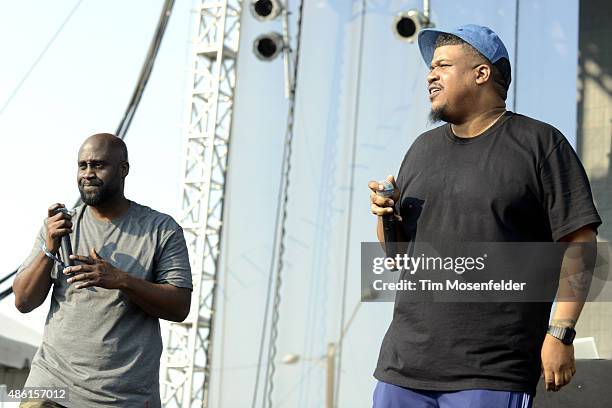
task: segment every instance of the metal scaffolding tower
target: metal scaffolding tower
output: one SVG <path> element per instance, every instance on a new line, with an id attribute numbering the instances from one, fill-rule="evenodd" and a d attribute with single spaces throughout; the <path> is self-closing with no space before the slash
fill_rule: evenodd
<path id="1" fill-rule="evenodd" d="M 171 323 L 162 362 L 161 382 L 162 404 L 168 407 L 208 407 L 215 310 L 227 161 L 229 149 L 236 77 L 236 63 L 239 41 L 241 6 L 241 0 L 201 0 L 197 10 L 192 64 L 189 114 L 185 145 L 184 176 L 182 186 L 182 211 L 179 221 L 183 229 L 189 251 L 193 280 L 192 305 L 190 315 L 183 323 Z"/>

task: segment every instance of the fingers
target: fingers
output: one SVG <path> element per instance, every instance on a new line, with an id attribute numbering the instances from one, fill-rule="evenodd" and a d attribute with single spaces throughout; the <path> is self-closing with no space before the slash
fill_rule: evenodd
<path id="1" fill-rule="evenodd" d="M 555 382 L 555 376 L 553 371 L 551 370 L 544 370 L 544 377 L 545 389 L 548 391 L 556 391 Z"/>
<path id="2" fill-rule="evenodd" d="M 68 212 L 62 211 L 57 211 L 60 209 L 64 209 L 66 208 L 64 204 L 57 203 L 55 204 L 54 204 L 48 208 L 48 218 L 51 220 L 56 220 L 64 218 L 69 219 L 71 219 L 72 215 Z"/>
<path id="3" fill-rule="evenodd" d="M 368 181 L 368 186 L 373 193 L 375 193 L 380 190 L 380 185 L 378 181 L 370 181 L 369 183 Z"/>
<path id="4" fill-rule="evenodd" d="M 48 209 L 48 218 L 50 218 L 54 216 L 56 212 L 59 208 L 65 208 L 65 205 L 60 203 L 54 203 L 56 204 L 52 204 Z"/>
<path id="5" fill-rule="evenodd" d="M 72 216 L 69 214 L 63 212 L 59 212 L 57 213 L 56 213 L 48 219 L 49 221 L 47 222 L 56 222 L 56 221 L 65 219 L 66 220 L 71 220 Z"/>
<path id="6" fill-rule="evenodd" d="M 394 201 L 391 198 L 385 197 L 380 196 L 375 193 L 372 192 L 370 195 L 371 202 L 376 205 L 380 207 L 391 207 L 394 205 Z"/>
<path id="7" fill-rule="evenodd" d="M 85 288 L 86 287 L 95 286 L 98 282 L 97 273 L 81 273 L 83 274 L 76 275 L 66 280 L 69 283 L 76 283 L 74 287 L 77 289 Z"/>
<path id="8" fill-rule="evenodd" d="M 563 372 L 556 372 L 554 373 L 555 381 L 555 390 L 553 391 L 558 391 L 564 385 L 565 385 L 564 379 Z"/>
<path id="9" fill-rule="evenodd" d="M 80 264 L 82 265 L 71 266 L 64 268 L 63 273 L 67 275 L 69 274 L 83 272 L 90 272 L 94 270 L 94 266 L 90 264 Z"/>
<path id="10" fill-rule="evenodd" d="M 77 284 L 74 286 L 76 290 L 77 289 L 81 289 L 98 285 L 98 282 L 95 280 L 90 280 L 82 283 Z"/>
<path id="11" fill-rule="evenodd" d="M 47 224 L 47 236 L 45 242 L 48 249 L 53 253 L 59 249 L 61 236 L 62 237 L 69 234 L 72 232 L 72 223 L 67 220 L 60 220 L 53 223 Z"/>
<path id="12" fill-rule="evenodd" d="M 374 204 L 371 204 L 371 212 L 376 215 L 381 216 L 386 215 L 393 214 L 393 208 L 391 207 L 381 207 Z"/>
<path id="13" fill-rule="evenodd" d="M 51 239 L 56 240 L 54 239 L 59 238 L 69 234 L 72 232 L 72 229 L 66 228 L 62 228 L 64 229 L 58 229 L 51 232 L 50 232 L 49 236 L 50 234 Z"/>
<path id="14" fill-rule="evenodd" d="M 71 218 L 61 218 L 56 220 L 50 219 L 48 225 L 47 223 L 47 228 L 50 229 L 59 229 L 64 228 L 71 229 L 73 225 L 71 220 L 69 219 Z"/>
<path id="15" fill-rule="evenodd" d="M 70 259 L 76 260 L 77 261 L 82 262 L 86 264 L 90 264 L 90 265 L 95 263 L 95 260 L 87 256 L 77 255 L 70 255 Z"/>
<path id="16" fill-rule="evenodd" d="M 399 189 L 398 190 L 393 174 L 386 177 L 387 181 L 393 184 L 394 188 L 393 197 L 385 197 L 377 194 L 385 188 L 380 182 L 373 180 L 368 182 L 368 186 L 371 191 L 370 195 L 371 207 L 371 212 L 378 216 L 388 215 L 394 213 L 393 207 L 396 202 L 400 198 Z M 401 218 L 396 214 L 396 218 L 401 222 Z"/>
<path id="17" fill-rule="evenodd" d="M 72 232 L 73 225 L 71 221 L 71 215 L 62 212 L 58 212 L 58 209 L 65 208 L 65 205 L 61 203 L 56 203 L 48 207 L 48 217 L 46 223 L 46 234 L 45 243 L 48 250 L 54 253 L 59 250 L 60 242 L 60 238 Z"/>
<path id="18" fill-rule="evenodd" d="M 562 385 L 566 385 L 570 383 L 572 379 L 573 375 L 574 374 L 570 371 L 566 371 L 563 373 L 564 379 L 564 384 Z"/>
<path id="19" fill-rule="evenodd" d="M 547 391 L 558 391 L 564 386 L 570 383 L 575 372 L 575 368 L 571 368 L 566 370 L 560 371 L 553 371 L 549 370 L 544 372 L 545 383 L 545 387 Z"/>
<path id="20" fill-rule="evenodd" d="M 393 186 L 396 191 L 398 188 L 395 179 L 393 175 L 388 175 L 386 178 L 386 180 L 390 182 Z"/>
<path id="21" fill-rule="evenodd" d="M 92 248 L 91 251 L 91 258 L 94 260 L 102 260 L 102 259 L 99 254 L 98 254 L 94 248 Z"/>
<path id="22" fill-rule="evenodd" d="M 393 207 L 395 203 L 392 199 L 380 196 L 373 192 L 370 194 L 371 206 L 371 212 L 376 215 L 381 216 L 395 213 Z"/>
<path id="23" fill-rule="evenodd" d="M 66 280 L 69 283 L 79 282 L 89 280 L 95 279 L 94 278 L 96 274 L 91 272 L 84 272 L 86 273 L 81 273 L 73 276 Z"/>
<path id="24" fill-rule="evenodd" d="M 67 233 L 72 232 L 72 227 L 73 225 L 71 221 L 72 216 L 63 212 L 56 211 L 60 208 L 66 208 L 62 203 L 56 203 L 48 208 L 48 214 L 47 229 L 51 238 L 54 239 L 64 235 Z M 63 230 L 69 230 L 67 232 Z"/>
<path id="25" fill-rule="evenodd" d="M 368 182 L 368 186 L 372 192 L 376 193 L 376 192 L 384 190 L 384 186 L 381 182 L 373 180 Z M 394 176 L 390 175 L 386 177 L 386 180 L 392 183 L 395 189 L 397 190 L 397 186 L 395 182 Z"/>

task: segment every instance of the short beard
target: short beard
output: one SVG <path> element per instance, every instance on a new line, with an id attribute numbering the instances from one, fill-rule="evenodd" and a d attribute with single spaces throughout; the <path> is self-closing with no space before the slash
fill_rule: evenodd
<path id="1" fill-rule="evenodd" d="M 104 203 L 113 196 L 116 190 L 112 188 L 114 186 L 106 185 L 100 185 L 97 192 L 86 192 L 80 184 L 79 186 L 79 190 L 82 201 L 86 204 L 94 207 Z"/>
<path id="2" fill-rule="evenodd" d="M 429 116 L 429 122 L 430 124 L 434 124 L 441 121 L 448 122 L 449 122 L 449 118 L 446 111 L 446 107 L 445 106 L 441 106 L 439 107 L 431 110 Z"/>
<path id="3" fill-rule="evenodd" d="M 102 190 L 99 191 L 94 193 L 87 193 L 80 188 L 79 189 L 81 198 L 84 203 L 90 206 L 94 206 L 94 207 L 98 205 L 106 200 L 106 196 L 104 191 Z"/>

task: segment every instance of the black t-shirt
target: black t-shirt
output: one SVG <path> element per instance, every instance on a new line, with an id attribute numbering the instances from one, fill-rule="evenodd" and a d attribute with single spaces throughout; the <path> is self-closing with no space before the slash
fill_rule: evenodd
<path id="1" fill-rule="evenodd" d="M 444 243 L 461 242 L 552 242 L 586 225 L 600 226 L 601 220 L 594 206 L 587 176 L 574 150 L 562 134 L 552 126 L 512 112 L 507 112 L 494 125 L 482 134 L 472 138 L 459 138 L 453 134 L 449 123 L 420 135 L 405 155 L 396 181 L 402 195 L 395 208 L 403 218 L 401 225 L 407 237 L 413 242 Z M 374 376 L 382 381 L 405 387 L 428 390 L 450 391 L 476 388 L 534 393 L 540 374 L 540 350 L 548 325 L 551 303 L 511 303 L 507 302 L 469 303 L 409 302 L 397 295 L 393 320 L 384 338 Z"/>

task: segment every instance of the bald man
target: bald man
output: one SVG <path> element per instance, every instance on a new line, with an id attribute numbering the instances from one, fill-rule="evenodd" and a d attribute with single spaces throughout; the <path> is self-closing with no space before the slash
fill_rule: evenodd
<path id="1" fill-rule="evenodd" d="M 188 255 L 182 229 L 171 217 L 129 200 L 124 195 L 125 180 L 129 172 L 128 152 L 125 143 L 114 135 L 103 133 L 86 138 L 78 153 L 77 183 L 83 203 L 69 213 L 63 204 L 58 203 L 51 205 L 30 255 L 20 268 L 13 284 L 16 308 L 26 314 L 41 305 L 52 287 L 50 310 L 45 325 L 43 341 L 33 360 L 26 386 L 36 390 L 53 388 L 54 392 L 46 394 L 47 400 L 22 402 L 20 407 L 160 407 L 159 382 L 159 364 L 162 347 L 159 320 L 183 321 L 189 313 L 192 285 Z M 67 266 L 67 256 L 61 248 L 61 238 L 67 234 L 71 238 L 74 266 Z"/>

